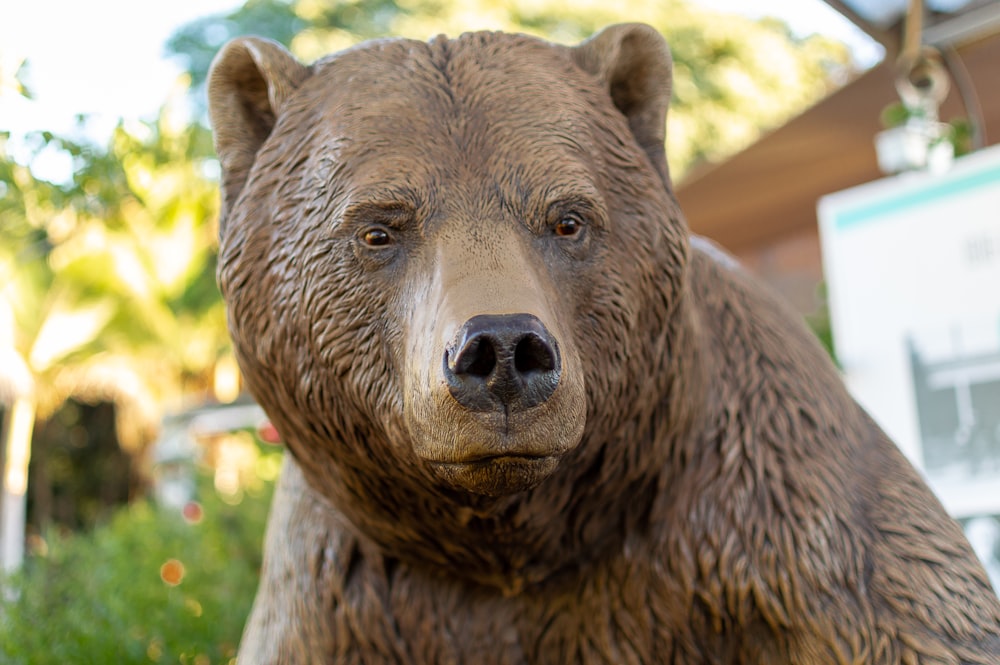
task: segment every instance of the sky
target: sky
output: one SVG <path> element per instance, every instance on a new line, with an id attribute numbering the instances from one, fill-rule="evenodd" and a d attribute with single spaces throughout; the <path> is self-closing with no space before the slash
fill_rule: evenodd
<path id="1" fill-rule="evenodd" d="M 0 23 L 0 65 L 8 72 L 21 58 L 27 58 L 30 66 L 29 87 L 35 97 L 34 102 L 26 102 L 7 95 L 0 96 L 0 130 L 50 129 L 60 131 L 71 128 L 78 113 L 94 114 L 95 133 L 106 133 L 120 117 L 135 118 L 151 116 L 167 99 L 181 72 L 179 63 L 167 60 L 164 53 L 166 40 L 178 26 L 205 15 L 232 9 L 241 4 L 236 0 L 170 0 L 164 3 L 145 0 L 11 0 L 4 8 L 4 18 Z"/>
<path id="2" fill-rule="evenodd" d="M 88 134 L 102 141 L 120 119 L 150 119 L 171 94 L 182 71 L 180 63 L 165 58 L 165 42 L 178 26 L 202 16 L 232 10 L 241 4 L 240 0 L 172 0 L 163 3 L 146 0 L 11 0 L 4 9 L 4 20 L 0 22 L 0 66 L 8 73 L 25 57 L 31 67 L 26 81 L 35 98 L 30 102 L 9 94 L 0 95 L 0 131 L 9 130 L 15 137 L 33 129 L 44 129 L 66 134 L 74 128 L 76 115 L 89 113 Z M 819 0 L 694 0 L 713 9 L 756 16 L 769 15 L 784 19 L 796 34 L 823 33 L 844 41 L 853 47 L 856 60 L 863 66 L 874 64 L 882 53 L 856 28 Z"/>

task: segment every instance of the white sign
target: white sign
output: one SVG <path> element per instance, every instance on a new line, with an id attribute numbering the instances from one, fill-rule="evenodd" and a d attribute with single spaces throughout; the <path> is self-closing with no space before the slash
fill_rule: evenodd
<path id="1" fill-rule="evenodd" d="M 1000 146 L 959 159 L 945 174 L 907 173 L 824 197 L 819 204 L 820 229 L 835 348 L 850 391 L 924 474 L 951 514 L 958 518 L 1000 513 Z"/>

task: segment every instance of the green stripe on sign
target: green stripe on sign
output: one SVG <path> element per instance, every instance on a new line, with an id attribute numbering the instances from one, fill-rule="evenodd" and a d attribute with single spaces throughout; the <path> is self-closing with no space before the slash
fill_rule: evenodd
<path id="1" fill-rule="evenodd" d="M 1000 183 L 1000 165 L 992 168 L 963 176 L 943 179 L 916 190 L 896 195 L 875 203 L 845 210 L 835 217 L 835 228 L 840 230 L 863 223 L 874 218 L 929 203 L 939 199 L 966 192 L 991 184 Z"/>

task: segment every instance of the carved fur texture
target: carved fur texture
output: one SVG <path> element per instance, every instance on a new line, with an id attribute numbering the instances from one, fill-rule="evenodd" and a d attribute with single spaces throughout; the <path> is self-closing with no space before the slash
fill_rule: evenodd
<path id="1" fill-rule="evenodd" d="M 962 533 L 901 454 L 847 393 L 829 359 L 797 317 L 703 241 L 691 238 L 673 194 L 663 146 L 672 65 L 665 41 L 648 25 L 614 25 L 574 48 L 503 33 L 471 33 L 454 39 L 374 41 L 303 66 L 275 42 L 247 37 L 228 44 L 216 59 L 209 82 L 210 110 L 224 176 L 219 275 L 238 358 L 248 386 L 282 434 L 289 450 L 268 527 L 261 583 L 240 649 L 239 663 L 440 664 L 684 663 L 993 664 L 1000 662 L 1000 605 Z"/>

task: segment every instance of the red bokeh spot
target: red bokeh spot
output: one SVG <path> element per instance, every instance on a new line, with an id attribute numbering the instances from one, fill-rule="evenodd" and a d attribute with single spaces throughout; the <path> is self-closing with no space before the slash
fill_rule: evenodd
<path id="1" fill-rule="evenodd" d="M 180 584 L 185 574 L 185 570 L 183 565 L 178 559 L 169 559 L 160 567 L 160 576 L 163 582 L 171 586 L 176 586 Z"/>
<path id="2" fill-rule="evenodd" d="M 203 519 L 203 510 L 200 504 L 196 501 L 189 501 L 183 506 L 182 515 L 186 522 L 190 524 L 197 524 Z"/>
<path id="3" fill-rule="evenodd" d="M 280 445 L 282 442 L 282 438 L 273 424 L 269 421 L 266 421 L 258 427 L 258 435 L 263 442 L 276 445 Z"/>

